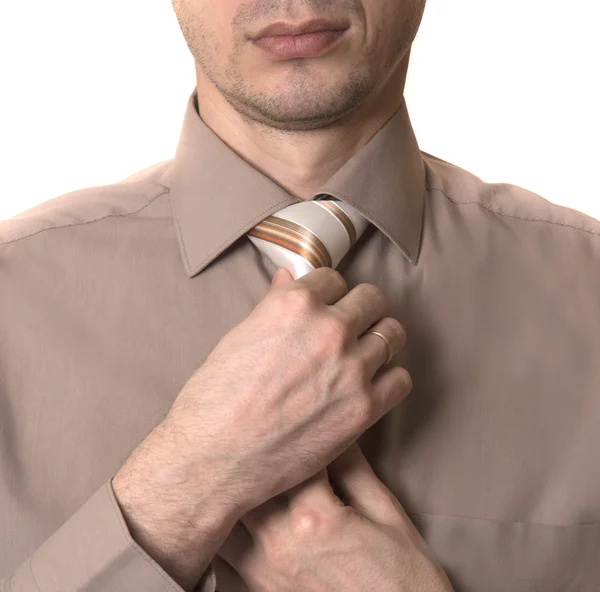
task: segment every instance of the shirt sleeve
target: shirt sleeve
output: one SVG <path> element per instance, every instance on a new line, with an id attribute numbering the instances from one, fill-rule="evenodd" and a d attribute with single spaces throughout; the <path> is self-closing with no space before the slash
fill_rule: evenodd
<path id="1" fill-rule="evenodd" d="M 106 592 L 128 592 L 140 590 L 147 592 L 186 592 L 132 538 L 115 496 L 111 476 L 89 499 L 8 578 L 0 580 L 0 592 L 63 592 L 67 591 Z M 216 577 L 212 562 L 192 592 L 216 592 Z"/>

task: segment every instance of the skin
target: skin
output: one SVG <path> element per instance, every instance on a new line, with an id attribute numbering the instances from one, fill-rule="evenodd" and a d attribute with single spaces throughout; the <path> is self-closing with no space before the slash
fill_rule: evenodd
<path id="1" fill-rule="evenodd" d="M 195 61 L 200 115 L 204 122 L 244 159 L 296 197 L 307 200 L 380 129 L 392 117 L 402 103 L 411 46 L 423 16 L 424 0 L 171 0 L 181 28 Z M 396 498 L 375 475 L 355 442 L 345 453 L 311 479 L 251 510 L 237 523 L 214 560 L 219 585 L 230 591 L 280 592 L 297 590 L 358 592 L 366 589 L 452 592 L 452 585 Z M 345 20 L 348 27 L 340 44 L 321 57 L 278 61 L 270 58 L 249 40 L 268 25 L 281 21 L 295 24 L 318 18 Z M 292 282 L 290 273 L 279 273 L 279 282 Z"/>
<path id="2" fill-rule="evenodd" d="M 235 592 L 362 592 L 366 590 L 377 590 L 381 592 L 455 592 L 449 578 L 393 493 L 378 478 L 362 453 L 359 444 L 355 442 L 328 466 L 307 480 L 246 513 L 236 524 L 212 561 L 220 589 Z M 278 270 L 272 283 L 283 286 L 294 281 L 286 270 Z"/>
<path id="3" fill-rule="evenodd" d="M 230 592 L 324 592 L 362 592 L 367 589 L 382 592 L 454 592 L 448 577 L 396 498 L 376 476 L 358 445 L 354 443 L 324 470 L 281 496 L 277 496 L 246 514 L 235 526 L 213 561 L 220 589 Z"/>
<path id="4" fill-rule="evenodd" d="M 293 195 L 302 199 L 311 199 L 321 186 L 386 123 L 399 107 L 402 101 L 411 44 L 421 21 L 426 0 L 198 0 L 171 0 L 186 41 L 195 60 L 200 117 L 238 154 Z M 321 57 L 279 61 L 272 60 L 248 39 L 270 24 L 280 21 L 296 24 L 317 18 L 342 19 L 350 25 L 341 44 Z"/>

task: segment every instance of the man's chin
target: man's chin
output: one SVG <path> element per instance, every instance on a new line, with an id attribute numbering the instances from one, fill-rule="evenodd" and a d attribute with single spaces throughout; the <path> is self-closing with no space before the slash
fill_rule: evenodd
<path id="1" fill-rule="evenodd" d="M 338 104 L 330 99 L 312 100 L 308 91 L 305 95 L 282 102 L 278 95 L 263 95 L 263 100 L 258 104 L 244 105 L 242 112 L 253 120 L 266 126 L 284 131 L 307 131 L 322 128 L 338 121 L 353 111 L 346 103 Z"/>
<path id="2" fill-rule="evenodd" d="M 368 75 L 362 76 L 348 68 L 333 70 L 308 68 L 304 70 L 292 67 L 277 71 L 261 72 L 260 77 L 253 77 L 253 71 L 234 77 L 241 82 L 228 87 L 221 87 L 221 91 L 233 107 L 245 117 L 260 124 L 282 130 L 306 130 L 317 129 L 332 124 L 350 114 L 363 104 L 369 94 L 371 81 Z M 244 83 L 251 79 L 253 83 L 250 88 Z"/>

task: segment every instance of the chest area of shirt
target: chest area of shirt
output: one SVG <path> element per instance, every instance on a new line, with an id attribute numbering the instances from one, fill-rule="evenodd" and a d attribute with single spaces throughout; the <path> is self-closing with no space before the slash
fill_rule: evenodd
<path id="1" fill-rule="evenodd" d="M 487 544 L 483 557 L 496 556 L 508 566 L 515 549 L 527 551 L 552 539 L 568 563 L 566 539 L 553 534 L 524 545 L 521 532 L 508 523 L 573 525 L 567 532 L 585 551 L 589 532 L 574 525 L 589 524 L 600 517 L 600 482 L 590 470 L 600 439 L 597 434 L 600 404 L 596 395 L 600 377 L 593 362 L 600 353 L 584 321 L 595 322 L 592 309 L 577 312 L 564 307 L 564 294 L 549 298 L 544 286 L 525 280 L 520 271 L 503 268 L 482 278 L 468 272 L 455 278 L 441 266 L 422 275 L 407 273 L 403 259 L 378 250 L 383 243 L 372 242 L 343 272 L 351 288 L 364 280 L 380 286 L 388 301 L 387 315 L 396 317 L 407 327 L 408 345 L 393 363 L 407 366 L 413 379 L 413 393 L 361 437 L 360 444 L 379 477 L 399 499 L 439 554 L 452 564 L 462 553 L 452 547 L 462 531 L 469 540 Z M 100 289 L 46 302 L 47 314 L 34 318 L 26 314 L 21 321 L 29 326 L 35 321 L 36 342 L 15 339 L 15 355 L 28 356 L 30 373 L 8 377 L 8 382 L 19 386 L 20 413 L 15 416 L 13 458 L 29 458 L 14 506 L 31 515 L 44 511 L 46 491 L 61 492 L 56 501 L 66 517 L 109 475 L 114 473 L 132 450 L 164 416 L 182 386 L 226 332 L 244 320 L 265 295 L 273 269 L 248 246 L 233 251 L 228 258 L 194 278 L 169 282 L 133 282 L 125 288 L 111 289 L 111 277 L 97 283 Z M 499 524 L 490 536 L 481 525 Z M 43 467 L 51 482 L 38 479 Z M 552 554 L 550 550 L 537 565 L 543 565 Z M 74 469 L 80 477 L 73 483 Z"/>

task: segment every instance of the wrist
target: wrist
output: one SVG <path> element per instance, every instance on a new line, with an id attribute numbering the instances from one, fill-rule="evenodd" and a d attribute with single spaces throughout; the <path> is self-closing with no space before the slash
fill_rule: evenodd
<path id="1" fill-rule="evenodd" d="M 138 491 L 132 487 L 127 480 L 126 473 L 119 473 L 112 478 L 113 490 L 129 532 L 134 541 L 186 591 L 191 591 L 206 570 L 217 550 L 210 547 L 210 537 L 201 535 L 198 531 L 193 531 L 184 521 L 174 520 L 166 520 L 165 508 L 152 500 L 150 496 L 140 496 Z"/>
<path id="2" fill-rule="evenodd" d="M 185 538 L 202 535 L 218 537 L 222 531 L 226 536 L 239 517 L 234 509 L 227 509 L 222 502 L 223 496 L 219 494 L 213 480 L 203 472 L 198 462 L 194 463 L 183 444 L 176 439 L 173 430 L 162 421 L 131 454 L 112 480 L 113 489 L 118 500 L 131 520 L 150 529 L 155 527 L 165 531 L 173 530 L 173 536 Z"/>
<path id="3" fill-rule="evenodd" d="M 194 590 L 197 583 L 208 568 L 211 561 L 222 545 L 231 529 L 227 530 L 223 522 L 218 526 L 214 526 L 211 520 L 207 526 L 200 526 L 197 520 L 192 523 L 187 514 L 172 506 L 166 498 L 158 499 L 150 486 L 142 491 L 136 479 L 129 481 L 127 469 L 116 474 L 112 480 L 112 485 L 117 501 L 131 537 L 146 553 L 164 569 L 167 574 L 187 592 Z"/>

